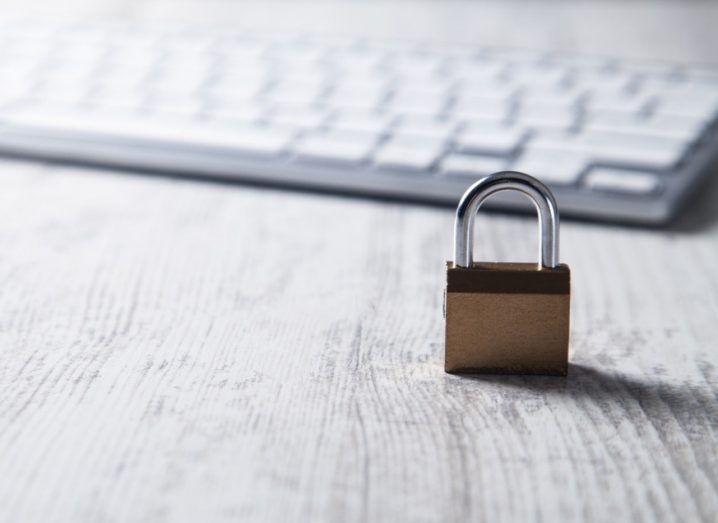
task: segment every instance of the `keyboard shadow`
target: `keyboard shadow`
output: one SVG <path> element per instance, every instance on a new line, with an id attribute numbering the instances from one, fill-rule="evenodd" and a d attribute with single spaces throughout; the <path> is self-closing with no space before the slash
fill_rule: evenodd
<path id="1" fill-rule="evenodd" d="M 636 404 L 650 417 L 659 416 L 662 409 L 666 407 L 677 416 L 684 414 L 699 415 L 708 420 L 712 427 L 718 429 L 718 404 L 715 395 L 708 385 L 676 384 L 667 383 L 658 376 L 643 378 L 630 377 L 581 364 L 570 364 L 568 377 L 490 375 L 474 376 L 462 374 L 461 378 L 493 384 L 502 389 L 514 389 L 517 395 L 526 394 L 550 397 L 555 396 L 570 397 L 579 402 L 588 401 L 635 409 Z"/>
<path id="2" fill-rule="evenodd" d="M 240 182 L 235 178 L 227 176 L 216 176 L 189 171 L 180 173 L 152 167 L 135 168 L 85 161 L 81 163 L 57 158 L 44 160 L 51 165 L 63 166 L 95 174 L 101 172 L 142 177 L 151 177 L 191 183 L 207 183 L 225 186 L 230 190 L 242 190 L 247 187 L 255 189 L 273 191 L 280 190 L 290 194 L 318 195 L 332 199 L 340 198 L 348 202 L 374 201 L 391 205 L 399 204 L 442 209 L 453 213 L 454 206 L 439 202 L 433 202 L 407 197 L 402 198 L 358 192 L 350 193 L 336 189 L 317 187 L 305 187 L 289 183 L 279 184 L 275 182 L 255 179 L 245 179 Z M 588 218 L 571 216 L 562 217 L 562 221 L 589 224 L 599 224 L 603 227 L 621 229 L 632 228 L 679 233 L 695 233 L 704 231 L 718 225 L 718 165 L 712 169 L 712 174 L 696 189 L 670 225 L 656 225 L 656 226 L 592 220 Z M 535 216 L 534 208 L 528 207 L 524 210 L 514 209 L 498 209 L 486 208 L 488 212 L 513 216 Z M 20 160 L 29 160 L 27 155 L 3 152 L 2 157 Z"/>
<path id="3" fill-rule="evenodd" d="M 718 166 L 714 166 L 711 170 L 711 174 L 703 184 L 697 188 L 696 192 L 683 208 L 678 214 L 675 220 L 666 230 L 681 233 L 699 232 L 714 227 L 718 222 Z"/>

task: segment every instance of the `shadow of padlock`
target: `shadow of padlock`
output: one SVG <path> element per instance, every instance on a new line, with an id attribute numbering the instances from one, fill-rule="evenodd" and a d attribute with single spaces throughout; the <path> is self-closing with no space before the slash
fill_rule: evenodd
<path id="1" fill-rule="evenodd" d="M 445 297 L 445 371 L 453 373 L 525 374 L 566 375 L 568 366 L 569 321 L 570 307 L 570 271 L 567 265 L 558 263 L 559 216 L 556 202 L 550 190 L 535 178 L 522 173 L 506 171 L 493 174 L 478 181 L 465 192 L 456 211 L 455 226 L 454 261 L 447 263 L 447 283 Z M 540 236 L 540 264 L 526 263 L 497 263 L 473 262 L 474 219 L 481 204 L 494 193 L 507 190 L 519 191 L 530 197 L 538 209 Z"/>

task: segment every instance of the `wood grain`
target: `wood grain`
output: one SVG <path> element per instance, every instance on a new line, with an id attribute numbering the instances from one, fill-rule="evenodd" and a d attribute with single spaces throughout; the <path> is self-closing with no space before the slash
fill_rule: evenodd
<path id="1" fill-rule="evenodd" d="M 0 521 L 114 521 L 240 519 L 263 521 L 488 520 L 560 520 L 715 521 L 718 479 L 716 349 L 718 228 L 694 234 L 621 229 L 575 223 L 563 224 L 563 259 L 573 267 L 572 360 L 569 378 L 457 377 L 443 373 L 441 298 L 445 259 L 450 251 L 452 213 L 447 210 L 115 175 L 11 164 L 2 166 L 0 237 L 5 248 L 0 264 L 3 287 L 0 366 Z M 533 257 L 535 225 L 527 218 L 488 215 L 479 222 L 480 258 Z"/>
<path id="2" fill-rule="evenodd" d="M 718 183 L 714 182 L 676 227 L 660 232 L 565 221 L 562 228 L 562 258 L 572 269 L 571 364 L 568 377 L 463 377 L 444 374 L 442 299 L 445 263 L 451 252 L 452 210 L 80 170 L 6 161 L 0 167 L 0 522 L 56 521 L 563 521 L 714 522 L 718 520 Z M 489 214 L 478 219 L 477 259 L 527 261 L 537 252 L 535 223 L 531 218 Z"/>

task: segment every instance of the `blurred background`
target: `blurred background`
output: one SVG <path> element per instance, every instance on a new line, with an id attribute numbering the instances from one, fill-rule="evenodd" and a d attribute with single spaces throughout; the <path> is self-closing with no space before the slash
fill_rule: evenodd
<path id="1" fill-rule="evenodd" d="M 97 2 L 2 2 L 1 112 L 0 154 L 268 186 L 453 205 L 471 181 L 504 169 L 528 172 L 548 184 L 555 192 L 564 216 L 626 224 L 668 225 L 694 200 L 699 188 L 711 178 L 717 156 L 718 70 L 714 66 L 718 42 L 714 26 L 718 13 L 716 2 L 620 1 L 304 1 L 111 1 Z M 528 210 L 524 200 L 498 197 L 491 205 L 506 210 Z"/>
<path id="2" fill-rule="evenodd" d="M 3 16 L 28 14 L 54 18 L 82 17 L 145 18 L 155 20 L 172 20 L 195 24 L 229 24 L 239 29 L 310 31 L 359 36 L 418 38 L 440 41 L 462 42 L 605 54 L 626 57 L 716 63 L 714 51 L 718 50 L 718 40 L 714 28 L 718 6 L 710 0 L 599 0 L 595 1 L 541 0 L 478 1 L 464 0 L 328 0 L 320 1 L 254 0 L 129 0 L 69 0 L 61 3 L 41 1 L 2 0 Z"/>

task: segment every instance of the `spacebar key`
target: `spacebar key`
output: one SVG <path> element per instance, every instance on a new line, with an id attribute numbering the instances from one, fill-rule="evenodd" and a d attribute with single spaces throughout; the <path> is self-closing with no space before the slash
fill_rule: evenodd
<path id="1" fill-rule="evenodd" d="M 54 113 L 43 111 L 28 111 L 15 113 L 2 117 L 2 123 L 9 125 L 11 129 L 34 134 L 56 136 L 69 139 L 75 138 L 92 141 L 124 141 L 151 144 L 166 147 L 173 147 L 211 149 L 224 152 L 246 152 L 265 155 L 276 155 L 286 148 L 292 136 L 289 131 L 282 129 L 270 129 L 254 127 L 221 127 L 204 125 L 200 122 L 167 122 L 155 119 L 122 117 L 121 118 L 79 113 Z"/>
<path id="2" fill-rule="evenodd" d="M 687 148 L 687 142 L 663 137 L 649 137 L 625 135 L 610 133 L 584 133 L 571 137 L 567 136 L 559 138 L 553 137 L 545 138 L 540 136 L 531 142 L 530 146 L 536 149 L 563 151 L 583 154 L 597 163 L 632 167 L 653 170 L 669 170 L 682 158 Z"/>

